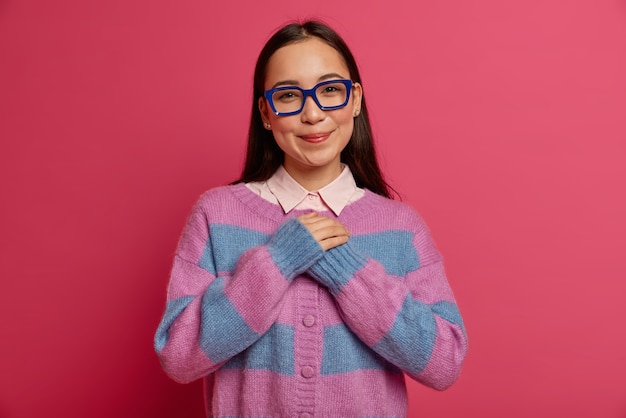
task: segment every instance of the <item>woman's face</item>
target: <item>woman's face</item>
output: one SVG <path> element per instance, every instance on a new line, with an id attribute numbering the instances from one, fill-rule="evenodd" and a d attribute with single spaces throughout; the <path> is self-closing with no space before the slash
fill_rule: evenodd
<path id="1" fill-rule="evenodd" d="M 353 118 L 360 110 L 362 91 L 359 83 L 354 83 L 348 105 L 339 109 L 324 111 L 320 109 L 311 97 L 307 97 L 301 113 L 289 116 L 275 116 L 265 98 L 259 99 L 259 107 L 264 122 L 270 124 L 276 142 L 285 154 L 284 167 L 298 182 L 302 179 L 314 179 L 322 186 L 333 180 L 340 174 L 340 154 L 351 138 L 354 122 Z M 342 57 L 336 50 L 317 38 L 313 37 L 304 41 L 288 45 L 278 49 L 271 57 L 266 68 L 265 90 L 284 85 L 294 85 L 308 90 L 321 81 L 336 79 L 350 79 L 350 73 Z"/>

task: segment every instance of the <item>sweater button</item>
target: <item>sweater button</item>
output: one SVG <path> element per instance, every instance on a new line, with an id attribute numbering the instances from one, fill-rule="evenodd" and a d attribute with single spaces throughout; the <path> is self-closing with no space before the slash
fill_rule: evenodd
<path id="1" fill-rule="evenodd" d="M 314 316 L 312 315 L 306 315 L 303 319 L 303 324 L 307 327 L 311 327 L 315 324 L 316 320 Z"/>
<path id="2" fill-rule="evenodd" d="M 314 371 L 312 367 L 308 366 L 304 366 L 301 370 L 301 375 L 306 378 L 310 378 L 313 377 L 314 373 Z"/>

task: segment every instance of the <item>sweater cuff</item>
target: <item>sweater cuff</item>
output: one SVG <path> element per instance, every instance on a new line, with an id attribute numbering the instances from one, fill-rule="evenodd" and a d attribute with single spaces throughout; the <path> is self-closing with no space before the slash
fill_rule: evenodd
<path id="1" fill-rule="evenodd" d="M 352 277 L 354 277 L 358 271 L 362 269 L 368 261 L 367 257 L 363 256 L 352 248 L 349 243 L 347 243 L 326 251 L 323 257 L 309 268 L 308 273 L 319 282 L 328 288 L 331 293 L 336 296 Z"/>
<path id="2" fill-rule="evenodd" d="M 324 255 L 324 251 L 303 224 L 294 217 L 280 225 L 268 243 L 268 249 L 274 262 L 288 281 L 290 281 L 299 274 L 305 271 Z"/>

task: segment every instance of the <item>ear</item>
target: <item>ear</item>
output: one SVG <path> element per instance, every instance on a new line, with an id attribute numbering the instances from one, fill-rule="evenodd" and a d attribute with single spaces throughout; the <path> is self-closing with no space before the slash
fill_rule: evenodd
<path id="1" fill-rule="evenodd" d="M 358 83 L 354 83 L 352 89 L 352 104 L 353 116 L 355 117 L 359 115 L 361 111 L 361 106 L 363 94 L 362 86 Z"/>
<path id="2" fill-rule="evenodd" d="M 260 97 L 258 101 L 258 106 L 264 125 L 270 122 L 269 111 L 268 105 L 266 100 L 264 97 Z"/>

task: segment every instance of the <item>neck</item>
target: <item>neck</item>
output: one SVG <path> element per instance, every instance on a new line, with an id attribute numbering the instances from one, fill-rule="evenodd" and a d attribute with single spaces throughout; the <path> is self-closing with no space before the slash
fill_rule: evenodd
<path id="1" fill-rule="evenodd" d="M 286 164 L 284 166 L 289 175 L 304 188 L 309 191 L 315 191 L 320 189 L 332 182 L 341 174 L 342 168 L 340 162 L 336 162 L 338 163 L 322 167 L 306 167 L 304 168 Z"/>

